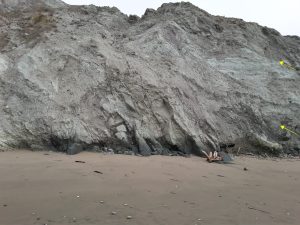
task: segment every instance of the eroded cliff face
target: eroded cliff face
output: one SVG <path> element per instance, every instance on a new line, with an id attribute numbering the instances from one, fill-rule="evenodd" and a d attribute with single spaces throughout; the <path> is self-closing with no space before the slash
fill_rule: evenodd
<path id="1" fill-rule="evenodd" d="M 54 8 L 59 8 L 67 5 L 62 1 L 60 0 L 0 0 L 0 11 L 5 12 L 7 12 L 19 10 L 27 10 L 31 11 L 36 10 L 36 9 L 41 7 Z"/>
<path id="2" fill-rule="evenodd" d="M 300 38 L 295 36 L 282 36 L 275 30 L 237 19 L 213 16 L 189 3 L 164 4 L 157 11 L 148 9 L 142 18 L 132 16 L 128 17 L 115 8 L 88 6 L 70 6 L 58 1 L 40 1 L 39 7 L 34 9 L 18 2 L 14 6 L 2 0 L 0 18 L 0 144 L 4 148 L 24 148 L 41 149 L 50 148 L 71 153 L 81 150 L 98 150 L 110 148 L 119 153 L 139 153 L 143 155 L 160 154 L 199 154 L 201 150 L 209 150 L 218 149 L 228 143 L 234 143 L 236 148 L 241 147 L 240 151 L 268 152 L 273 154 L 288 153 L 299 154 L 299 137 L 280 129 L 282 123 L 295 132 L 300 132 L 300 73 Z M 278 65 L 280 58 L 295 67 L 295 71 Z"/>

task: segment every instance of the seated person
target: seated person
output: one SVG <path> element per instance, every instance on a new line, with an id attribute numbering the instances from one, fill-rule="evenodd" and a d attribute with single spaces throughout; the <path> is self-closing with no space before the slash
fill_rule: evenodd
<path id="1" fill-rule="evenodd" d="M 219 155 L 217 151 L 213 151 L 215 152 L 210 152 L 208 156 L 207 161 L 211 163 L 212 162 L 221 161 L 224 159 L 220 156 Z"/>
<path id="2" fill-rule="evenodd" d="M 232 159 L 227 153 L 223 152 L 213 151 L 215 152 L 209 152 L 209 153 L 208 155 L 205 151 L 201 151 L 206 155 L 207 159 L 207 160 L 209 163 L 216 162 L 222 162 L 224 163 L 232 161 Z"/>

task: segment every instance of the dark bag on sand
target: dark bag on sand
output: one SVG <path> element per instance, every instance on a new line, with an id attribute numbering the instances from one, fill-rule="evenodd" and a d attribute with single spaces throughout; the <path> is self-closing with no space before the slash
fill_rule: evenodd
<path id="1" fill-rule="evenodd" d="M 222 159 L 223 160 L 219 161 L 219 163 L 230 163 L 234 160 L 230 157 L 230 155 L 224 152 L 219 152 L 219 155 Z"/>

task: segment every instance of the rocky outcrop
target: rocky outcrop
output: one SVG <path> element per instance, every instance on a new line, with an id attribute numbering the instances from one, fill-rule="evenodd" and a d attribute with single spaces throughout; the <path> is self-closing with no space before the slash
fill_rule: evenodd
<path id="1" fill-rule="evenodd" d="M 250 136 L 250 143 L 251 143 L 253 147 L 255 147 L 259 149 L 265 150 L 265 151 L 270 153 L 273 155 L 279 155 L 282 150 L 282 145 L 269 141 L 266 136 L 260 136 L 257 134 L 252 134 L 254 135 Z"/>
<path id="2" fill-rule="evenodd" d="M 141 17 L 123 15 L 117 8 L 89 6 L 70 6 L 57 1 L 39 1 L 43 7 L 33 10 L 26 6 L 33 1 L 1 1 L 1 9 L 4 3 L 6 7 L 0 14 L 0 147 L 5 148 L 23 148 L 40 149 L 51 148 L 72 154 L 82 150 L 101 149 L 112 149 L 119 153 L 132 152 L 145 155 L 158 154 L 200 154 L 200 150 L 211 150 L 220 148 L 221 143 L 236 143 L 236 149 L 241 144 L 250 146 L 241 150 L 252 151 L 253 141 L 248 135 L 261 137 L 259 143 L 276 148 L 276 154 L 285 153 L 299 154 L 299 140 L 297 136 L 289 134 L 279 128 L 281 123 L 299 133 L 300 78 L 298 69 L 300 65 L 300 37 L 283 37 L 275 30 L 237 19 L 213 16 L 189 3 L 164 4 L 157 10 L 149 10 Z M 288 69 L 279 65 L 279 59 L 283 59 L 296 70 Z M 257 152 L 263 152 L 267 148 L 256 145 Z M 7 4 L 7 2 L 18 2 L 18 4 Z"/>
<path id="3" fill-rule="evenodd" d="M 53 8 L 59 8 L 67 5 L 62 1 L 60 0 L 0 0 L 0 12 L 14 12 L 12 11 L 23 10 L 21 11 L 27 10 L 31 11 L 36 10 L 42 7 L 45 9 L 48 8 L 48 9 Z"/>

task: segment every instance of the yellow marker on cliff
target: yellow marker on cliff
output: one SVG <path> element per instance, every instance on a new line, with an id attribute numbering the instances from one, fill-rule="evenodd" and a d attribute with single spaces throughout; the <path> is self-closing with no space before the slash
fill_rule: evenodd
<path id="1" fill-rule="evenodd" d="M 279 63 L 280 65 L 292 70 L 295 70 L 292 66 L 284 62 L 284 60 L 280 60 Z"/>
<path id="2" fill-rule="evenodd" d="M 296 134 L 294 135 L 300 136 L 300 135 L 295 132 L 290 130 L 291 129 L 286 128 L 285 125 L 281 125 L 280 127 L 282 130 L 286 130 L 291 133 Z"/>

